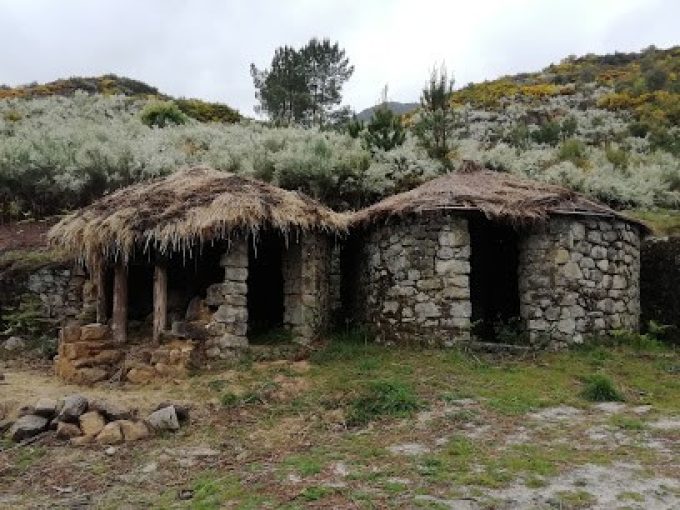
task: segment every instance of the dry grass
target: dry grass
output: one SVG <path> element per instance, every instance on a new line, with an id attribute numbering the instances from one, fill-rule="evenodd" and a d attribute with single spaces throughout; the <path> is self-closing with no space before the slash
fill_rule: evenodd
<path id="1" fill-rule="evenodd" d="M 459 170 L 428 182 L 412 190 L 388 198 L 355 214 L 353 220 L 356 225 L 368 224 L 386 220 L 391 217 L 400 217 L 408 214 L 447 210 L 458 211 L 480 211 L 488 217 L 518 225 L 545 221 L 551 214 L 571 214 L 599 216 L 623 219 L 637 224 L 647 231 L 647 227 L 638 220 L 625 217 L 606 206 L 565 188 L 485 169 L 470 161 L 465 161 Z"/>
<path id="2" fill-rule="evenodd" d="M 262 182 L 205 167 L 194 167 L 179 171 L 167 177 L 127 187 L 97 201 L 85 208 L 67 216 L 49 231 L 50 243 L 64 247 L 77 256 L 93 262 L 99 256 L 127 259 L 137 247 L 146 251 L 152 248 L 162 253 L 173 251 L 186 251 L 195 245 L 219 239 L 230 239 L 241 233 L 250 232 L 256 233 L 263 228 L 275 228 L 287 234 L 294 230 L 318 230 L 332 233 L 345 232 L 347 224 L 345 216 L 332 211 L 302 193 L 284 190 Z"/>

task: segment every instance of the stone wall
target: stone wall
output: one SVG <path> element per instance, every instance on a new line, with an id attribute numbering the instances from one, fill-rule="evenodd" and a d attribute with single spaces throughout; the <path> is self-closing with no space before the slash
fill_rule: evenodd
<path id="1" fill-rule="evenodd" d="M 550 342 L 556 345 L 582 342 L 585 337 L 621 329 L 636 330 L 639 325 L 640 303 L 639 299 L 640 241 L 638 228 L 620 221 L 598 220 L 578 220 L 566 218 L 553 218 L 547 226 L 529 231 L 520 242 L 519 282 L 520 292 L 520 313 L 533 343 Z"/>
<path id="2" fill-rule="evenodd" d="M 329 327 L 332 310 L 331 272 L 332 248 L 332 240 L 326 235 L 315 233 L 304 233 L 291 240 L 283 256 L 284 300 L 284 325 L 292 330 L 296 342 L 307 343 Z"/>
<path id="3" fill-rule="evenodd" d="M 211 285 L 207 290 L 206 302 L 208 306 L 217 308 L 206 328 L 209 335 L 206 345 L 206 356 L 210 358 L 230 358 L 248 345 L 247 333 L 248 321 L 247 297 L 248 259 L 248 238 L 240 238 L 232 241 L 227 251 L 222 258 L 220 263 L 225 268 L 225 277 L 224 282 Z"/>
<path id="4" fill-rule="evenodd" d="M 360 266 L 358 275 L 347 275 L 351 278 L 359 278 L 360 284 L 356 290 L 357 310 L 365 323 L 375 328 L 381 342 L 414 342 L 430 345 L 449 345 L 470 339 L 471 311 L 469 284 L 470 262 L 470 241 L 466 218 L 437 214 L 404 219 L 385 225 L 375 226 L 363 236 L 362 256 L 357 257 Z"/>
<path id="5" fill-rule="evenodd" d="M 94 289 L 85 272 L 80 268 L 70 264 L 54 264 L 30 269 L 0 271 L 0 314 L 4 314 L 17 309 L 21 304 L 36 303 L 41 321 L 46 333 L 51 332 L 55 333 L 58 326 L 71 319 L 83 319 L 87 322 L 91 321 L 94 314 Z"/>

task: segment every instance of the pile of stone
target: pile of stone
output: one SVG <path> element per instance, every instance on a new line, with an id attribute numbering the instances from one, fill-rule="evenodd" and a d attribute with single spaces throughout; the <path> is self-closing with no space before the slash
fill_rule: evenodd
<path id="1" fill-rule="evenodd" d="M 50 398 L 40 398 L 34 406 L 26 406 L 20 409 L 18 419 L 9 426 L 8 437 L 15 442 L 24 441 L 47 431 L 53 431 L 58 439 L 68 440 L 70 444 L 77 446 L 93 443 L 104 445 L 110 445 L 139 440 L 152 436 L 155 432 L 179 430 L 189 419 L 189 412 L 187 407 L 166 402 L 161 403 L 146 419 L 139 419 L 136 412 L 124 409 L 100 399 L 88 399 L 82 395 L 72 394 L 58 401 Z"/>
<path id="2" fill-rule="evenodd" d="M 66 381 L 78 384 L 90 384 L 110 378 L 119 370 L 120 364 L 125 355 L 115 343 L 112 338 L 110 329 L 107 325 L 96 323 L 81 326 L 76 324 L 67 325 L 61 329 L 58 348 L 58 355 L 55 359 L 55 370 L 57 375 Z"/>
<path id="3" fill-rule="evenodd" d="M 200 351 L 192 340 L 172 340 L 157 348 L 144 353 L 143 360 L 126 362 L 126 380 L 136 384 L 144 384 L 160 378 L 185 378 L 189 376 L 190 369 L 200 367 L 199 355 Z"/>

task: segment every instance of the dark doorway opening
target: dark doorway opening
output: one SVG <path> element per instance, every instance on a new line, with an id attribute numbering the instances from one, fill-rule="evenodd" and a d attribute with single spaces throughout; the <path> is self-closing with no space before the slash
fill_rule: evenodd
<path id="1" fill-rule="evenodd" d="M 134 321 L 143 322 L 150 318 L 153 311 L 153 287 L 154 267 L 147 262 L 140 262 L 132 261 L 128 266 L 128 321 Z"/>
<path id="2" fill-rule="evenodd" d="M 224 282 L 224 269 L 220 264 L 220 259 L 226 248 L 226 243 L 217 243 L 195 248 L 190 256 L 179 252 L 172 255 L 167 261 L 168 287 L 168 309 L 169 327 L 174 320 L 185 320 L 188 306 L 192 299 L 197 298 L 205 299 L 207 289 L 211 284 Z"/>
<path id="3" fill-rule="evenodd" d="M 284 312 L 284 296 L 283 261 L 284 240 L 278 232 L 272 231 L 264 231 L 249 240 L 249 254 L 247 288 L 248 334 L 251 341 L 283 326 Z"/>
<path id="4" fill-rule="evenodd" d="M 470 287 L 472 310 L 473 332 L 481 340 L 491 342 L 508 342 L 519 333 L 519 314 L 520 310 L 518 280 L 518 264 L 519 256 L 517 231 L 510 226 L 493 222 L 485 218 L 470 218 L 469 223 L 471 246 L 471 264 Z"/>

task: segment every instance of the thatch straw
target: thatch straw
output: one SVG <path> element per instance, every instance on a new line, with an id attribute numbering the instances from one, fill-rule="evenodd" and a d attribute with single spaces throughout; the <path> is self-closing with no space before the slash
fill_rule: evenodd
<path id="1" fill-rule="evenodd" d="M 606 206 L 565 188 L 485 169 L 471 161 L 465 161 L 459 170 L 427 182 L 413 190 L 392 196 L 354 214 L 351 224 L 356 226 L 373 224 L 390 218 L 435 211 L 481 212 L 488 218 L 509 223 L 517 226 L 543 222 L 551 215 L 581 215 L 597 217 L 607 217 L 637 224 L 646 232 L 649 228 L 640 222 L 620 214 Z"/>
<path id="2" fill-rule="evenodd" d="M 246 232 L 255 233 L 264 228 L 275 228 L 286 234 L 294 230 L 315 230 L 333 233 L 344 233 L 347 227 L 345 216 L 334 212 L 301 193 L 283 190 L 266 183 L 205 167 L 193 167 L 176 172 L 168 177 L 134 185 L 117 191 L 62 219 L 48 234 L 51 243 L 65 248 L 71 253 L 90 263 L 100 258 L 122 258 L 125 262 L 136 249 L 147 253 L 150 249 L 163 253 L 191 250 L 194 245 L 220 239 L 229 239 L 235 234 Z"/>

